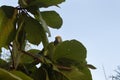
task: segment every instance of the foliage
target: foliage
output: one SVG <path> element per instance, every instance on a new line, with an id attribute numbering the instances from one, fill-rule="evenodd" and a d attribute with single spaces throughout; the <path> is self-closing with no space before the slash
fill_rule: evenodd
<path id="1" fill-rule="evenodd" d="M 47 8 L 53 6 L 59 7 L 58 4 L 59 4 L 65 1 L 66 0 L 18 0 L 18 2 L 19 6 L 15 7 L 9 6 L 4 5 L 0 7 L 0 49 L 5 48 L 9 50 L 11 54 L 9 61 L 6 61 L 1 58 L 0 61 L 0 80 L 51 80 L 92 80 L 91 72 L 90 72 L 89 68 L 95 69 L 95 67 L 89 64 L 87 64 L 86 58 L 87 54 L 87 50 L 86 49 L 82 43 L 76 40 L 70 40 L 62 41 L 60 38 L 62 37 L 56 37 L 56 40 L 53 42 L 49 42 L 48 37 L 49 36 L 51 36 L 49 28 L 50 27 L 54 29 L 58 29 L 61 28 L 63 22 L 61 17 L 60 16 L 56 11 L 40 11 L 42 7 L 43 8 Z M 39 50 L 35 49 L 25 50 L 25 48 L 28 42 L 35 45 L 38 45 L 42 43 L 43 47 L 43 49 L 39 49 Z M 42 65 L 40 67 L 36 67 L 37 63 Z"/>

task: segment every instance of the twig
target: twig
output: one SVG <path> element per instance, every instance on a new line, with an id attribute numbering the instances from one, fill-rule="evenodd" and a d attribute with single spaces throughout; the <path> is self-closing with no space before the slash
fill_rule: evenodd
<path id="1" fill-rule="evenodd" d="M 104 66 L 102 65 L 103 70 L 105 78 L 105 80 L 108 80 L 106 74 Z"/>

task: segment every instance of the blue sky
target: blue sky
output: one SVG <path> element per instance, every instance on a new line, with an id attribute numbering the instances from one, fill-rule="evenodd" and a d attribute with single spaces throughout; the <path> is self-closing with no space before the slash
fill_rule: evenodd
<path id="1" fill-rule="evenodd" d="M 88 63 L 95 65 L 97 68 L 96 70 L 92 70 L 93 80 L 105 80 L 104 72 L 102 66 L 103 65 L 105 69 L 106 74 L 108 79 L 110 80 L 112 80 L 108 77 L 114 74 L 114 71 L 120 63 L 119 64 L 120 56 L 120 15 L 120 0 L 65 0 L 67 1 L 59 6 L 62 8 L 49 8 L 52 10 L 56 10 L 61 16 L 62 17 L 64 22 L 62 28 L 59 30 L 52 30 L 51 28 L 52 34 L 52 38 L 51 36 L 50 40 L 54 40 L 54 37 L 57 35 L 61 35 L 64 41 L 65 40 L 76 39 L 83 43 L 87 49 L 87 54 L 88 52 L 87 59 Z M 0 3 L 0 5 L 4 4 L 17 5 L 17 0 L 1 0 Z"/>

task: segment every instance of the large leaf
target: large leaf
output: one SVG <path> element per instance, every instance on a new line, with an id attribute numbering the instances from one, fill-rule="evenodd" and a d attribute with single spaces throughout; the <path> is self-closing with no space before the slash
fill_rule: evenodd
<path id="1" fill-rule="evenodd" d="M 21 78 L 21 80 L 34 80 L 25 74 L 19 71 L 11 71 L 11 73 Z M 10 78 L 9 80 L 11 80 Z"/>
<path id="2" fill-rule="evenodd" d="M 45 32 L 47 32 L 49 36 L 51 36 L 50 31 L 46 22 L 43 18 L 39 9 L 39 7 L 38 9 L 35 5 L 34 7 L 31 7 L 27 8 L 28 11 L 34 15 L 35 19 L 39 21 L 41 24 Z"/>
<path id="3" fill-rule="evenodd" d="M 66 0 L 19 0 L 19 4 L 23 7 L 25 8 L 26 7 L 35 6 L 39 7 L 43 7 L 56 6 L 56 5 L 61 3 L 65 1 Z"/>
<path id="4" fill-rule="evenodd" d="M 62 25 L 62 21 L 63 23 L 62 19 L 57 12 L 53 11 L 43 11 L 45 12 L 41 12 L 41 14 L 44 20 L 46 21 L 47 25 L 53 28 L 59 29 Z"/>
<path id="5" fill-rule="evenodd" d="M 27 17 L 26 15 L 25 20 L 25 26 L 24 24 L 25 28 L 24 26 L 26 32 L 26 36 L 28 41 L 33 44 L 37 44 L 36 45 L 40 44 L 41 40 L 41 31 L 42 31 L 41 27 L 42 27 L 39 23 L 39 22 L 30 17 Z"/>
<path id="6" fill-rule="evenodd" d="M 16 76 L 9 72 L 5 70 L 0 68 L 0 80 L 24 80 L 22 79 L 17 76 Z"/>
<path id="7" fill-rule="evenodd" d="M 25 19 L 24 26 L 26 34 L 26 37 L 29 42 L 36 45 L 40 44 L 41 40 L 42 42 L 44 47 L 48 45 L 48 40 L 46 34 L 46 33 L 43 28 L 43 27 L 40 23 L 40 22 L 29 16 L 25 15 Z"/>
<path id="8" fill-rule="evenodd" d="M 16 18 L 17 10 L 12 7 L 8 6 L 4 6 L 0 7 L 0 47 L 4 47 L 10 43 L 14 38 L 15 34 L 16 30 L 15 32 L 15 22 Z"/>
<path id="9" fill-rule="evenodd" d="M 57 45 L 53 56 L 53 60 L 56 61 L 61 60 L 59 59 L 63 60 L 61 59 L 70 60 L 74 62 L 79 63 L 80 63 L 85 61 L 86 57 L 86 51 L 87 53 L 86 48 L 82 45 L 83 44 L 76 40 L 73 40 L 69 41 L 65 41 L 59 44 L 58 43 L 58 47 Z"/>

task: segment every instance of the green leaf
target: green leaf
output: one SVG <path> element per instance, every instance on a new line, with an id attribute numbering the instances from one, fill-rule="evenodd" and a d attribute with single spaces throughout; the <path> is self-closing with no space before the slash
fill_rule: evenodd
<path id="1" fill-rule="evenodd" d="M 83 44 L 76 40 L 73 40 L 69 41 L 65 41 L 59 44 L 58 43 L 58 47 L 57 45 L 53 56 L 53 60 L 56 61 L 60 59 L 67 59 L 73 61 L 77 63 L 81 63 L 81 62 L 85 61 L 86 57 L 86 51 L 87 53 L 85 46 L 84 48 Z"/>
<path id="2" fill-rule="evenodd" d="M 34 62 L 32 63 L 27 63 L 29 64 L 25 63 L 27 64 L 22 64 L 20 63 L 17 68 L 17 70 L 22 72 L 26 74 L 31 77 L 33 76 L 31 76 L 33 72 L 34 73 L 38 68 L 36 67 L 37 66 L 35 65 L 39 63 L 37 62 L 38 63 Z"/>
<path id="3" fill-rule="evenodd" d="M 0 80 L 23 80 L 17 76 L 16 76 L 13 74 L 9 72 L 8 71 L 1 68 L 0 69 Z"/>
<path id="4" fill-rule="evenodd" d="M 70 80 L 82 80 L 81 77 L 82 75 L 83 77 L 83 73 L 78 70 L 80 69 L 78 69 L 74 67 L 74 69 L 73 67 L 71 71 L 62 71 L 66 76 L 70 78 Z"/>
<path id="5" fill-rule="evenodd" d="M 48 70 L 48 75 L 50 80 L 71 80 L 62 73 L 54 70 Z"/>
<path id="6" fill-rule="evenodd" d="M 92 76 L 90 70 L 89 71 L 88 67 L 84 67 L 84 68 L 80 70 L 80 71 L 85 75 L 81 76 L 81 80 L 92 80 Z"/>
<path id="7" fill-rule="evenodd" d="M 62 71 L 66 76 L 70 78 L 70 80 L 92 80 L 91 74 L 88 68 L 86 67 L 85 67 L 81 70 L 77 69 L 79 68 L 74 67 L 73 66 L 71 71 Z"/>
<path id="8" fill-rule="evenodd" d="M 39 23 L 39 22 L 34 19 L 30 17 L 27 17 L 26 15 L 25 20 L 25 21 L 24 25 L 25 23 L 24 27 L 26 32 L 26 36 L 28 41 L 33 44 L 37 44 L 36 45 L 40 44 L 41 40 L 41 35 L 44 33 L 41 34 L 42 29 L 40 28 L 42 27 Z"/>
<path id="9" fill-rule="evenodd" d="M 25 17 L 26 22 L 25 20 L 25 26 L 26 36 L 29 42 L 33 44 L 37 44 L 36 45 L 40 44 L 41 40 L 42 42 L 44 47 L 46 47 L 48 44 L 48 40 L 46 34 L 46 33 L 43 28 L 39 21 L 36 20 L 31 17 Z"/>
<path id="10" fill-rule="evenodd" d="M 48 77 L 46 69 L 42 67 L 41 67 L 35 71 L 32 76 L 33 76 L 34 80 L 49 80 Z"/>
<path id="11" fill-rule="evenodd" d="M 93 69 L 98 69 L 96 67 L 91 64 L 87 64 L 88 68 Z"/>
<path id="12" fill-rule="evenodd" d="M 51 60 L 53 58 L 53 54 L 55 49 L 54 43 L 52 42 L 48 44 L 46 52 L 46 56 Z"/>
<path id="13" fill-rule="evenodd" d="M 13 42 L 13 40 L 15 36 L 16 31 L 15 26 L 15 22 L 16 18 L 17 10 L 12 7 L 8 6 L 4 6 L 0 7 L 0 48 L 3 47 L 7 46 L 12 40 Z"/>
<path id="14" fill-rule="evenodd" d="M 51 35 L 51 34 L 49 30 L 48 26 L 46 22 L 43 18 L 40 11 L 38 10 L 37 9 L 37 14 L 35 15 L 37 20 L 38 17 L 38 20 L 41 24 L 45 32 L 47 32 L 50 37 Z"/>
<path id="15" fill-rule="evenodd" d="M 8 69 L 9 67 L 9 65 L 5 60 L 1 59 L 0 60 L 0 68 Z"/>
<path id="16" fill-rule="evenodd" d="M 39 9 L 39 7 L 38 9 L 35 5 L 34 7 L 31 7 L 27 8 L 28 11 L 33 14 L 36 20 L 40 22 L 44 30 L 44 31 L 48 33 L 48 36 L 52 36 L 51 35 L 50 31 L 46 22 L 43 18 Z"/>
<path id="17" fill-rule="evenodd" d="M 15 8 L 11 6 L 1 6 L 1 8 L 5 14 L 7 18 L 12 18 L 13 17 Z"/>
<path id="18" fill-rule="evenodd" d="M 54 28 L 59 29 L 62 25 L 63 22 L 62 19 L 57 12 L 53 11 L 43 11 L 45 12 L 41 12 L 41 14 L 44 20 L 46 21 L 47 25 L 51 27 L 52 28 Z"/>
<path id="19" fill-rule="evenodd" d="M 34 80 L 25 74 L 19 71 L 11 71 L 11 73 L 21 78 L 21 80 Z M 9 80 L 11 80 L 10 78 Z"/>
<path id="20" fill-rule="evenodd" d="M 30 6 L 45 7 L 54 6 L 55 6 L 65 1 L 66 0 L 33 0 L 35 1 L 31 0 L 23 0 L 27 2 L 26 3 Z"/>

